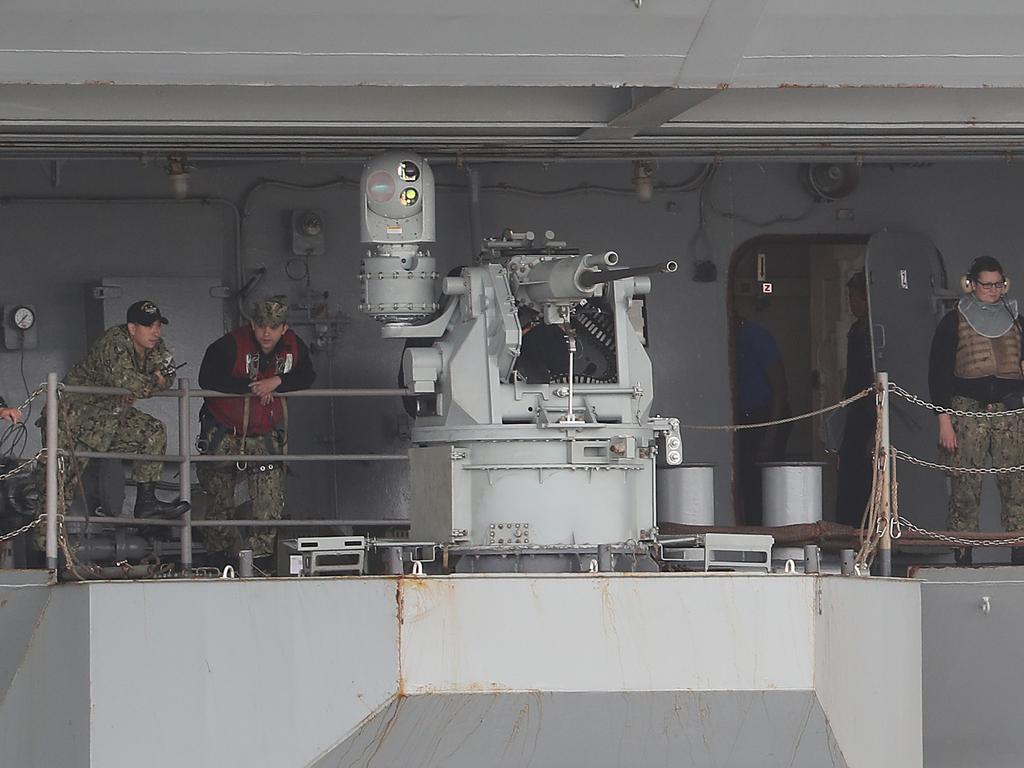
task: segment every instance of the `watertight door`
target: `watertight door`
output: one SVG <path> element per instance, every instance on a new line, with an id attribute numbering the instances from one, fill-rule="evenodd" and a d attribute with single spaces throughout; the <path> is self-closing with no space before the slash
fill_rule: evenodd
<path id="1" fill-rule="evenodd" d="M 875 370 L 887 372 L 892 382 L 928 401 L 928 362 L 931 339 L 943 311 L 938 295 L 944 293 L 945 282 L 941 256 L 930 238 L 919 233 L 882 231 L 869 238 L 865 257 Z M 947 510 L 947 480 L 940 472 L 899 461 L 897 465 L 899 514 L 931 530 L 944 530 Z M 935 413 L 893 395 L 890 399 L 890 432 L 892 445 L 912 455 L 932 461 L 946 462 L 937 449 L 938 426 Z"/>

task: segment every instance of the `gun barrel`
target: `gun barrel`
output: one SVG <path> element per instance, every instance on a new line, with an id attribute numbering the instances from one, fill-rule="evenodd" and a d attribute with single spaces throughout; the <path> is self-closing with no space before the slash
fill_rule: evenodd
<path id="1" fill-rule="evenodd" d="M 679 265 L 673 259 L 657 264 L 626 269 L 585 272 L 579 275 L 578 282 L 584 288 L 590 288 L 599 284 L 605 283 L 627 278 L 658 273 L 672 273 L 677 271 Z"/>

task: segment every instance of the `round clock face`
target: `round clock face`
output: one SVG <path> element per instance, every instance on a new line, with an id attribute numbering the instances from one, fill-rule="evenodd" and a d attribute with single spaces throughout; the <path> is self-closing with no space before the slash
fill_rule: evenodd
<path id="1" fill-rule="evenodd" d="M 34 324 L 36 319 L 34 311 L 27 307 L 19 307 L 14 310 L 13 317 L 14 325 L 21 330 L 29 330 Z"/>

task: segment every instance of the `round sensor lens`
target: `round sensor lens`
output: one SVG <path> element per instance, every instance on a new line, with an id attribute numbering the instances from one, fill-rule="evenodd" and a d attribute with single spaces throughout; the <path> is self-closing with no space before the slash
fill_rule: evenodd
<path id="1" fill-rule="evenodd" d="M 378 203 L 385 203 L 393 199 L 395 192 L 395 181 L 391 174 L 385 171 L 376 171 L 370 175 L 367 180 L 366 191 L 367 197 L 372 201 Z"/>
<path id="2" fill-rule="evenodd" d="M 414 162 L 408 161 L 402 161 L 399 166 L 398 175 L 403 181 L 410 182 L 415 182 L 420 177 L 420 169 Z"/>

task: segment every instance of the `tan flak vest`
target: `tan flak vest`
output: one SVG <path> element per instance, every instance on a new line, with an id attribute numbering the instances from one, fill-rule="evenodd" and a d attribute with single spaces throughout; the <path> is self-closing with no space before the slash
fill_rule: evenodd
<path id="1" fill-rule="evenodd" d="M 954 374 L 957 378 L 972 379 L 994 376 L 1004 379 L 1023 379 L 1020 365 L 1021 357 L 1021 333 L 1016 323 L 1002 336 L 995 338 L 986 338 L 973 329 L 962 314 L 958 312 L 958 342 L 955 361 Z"/>

